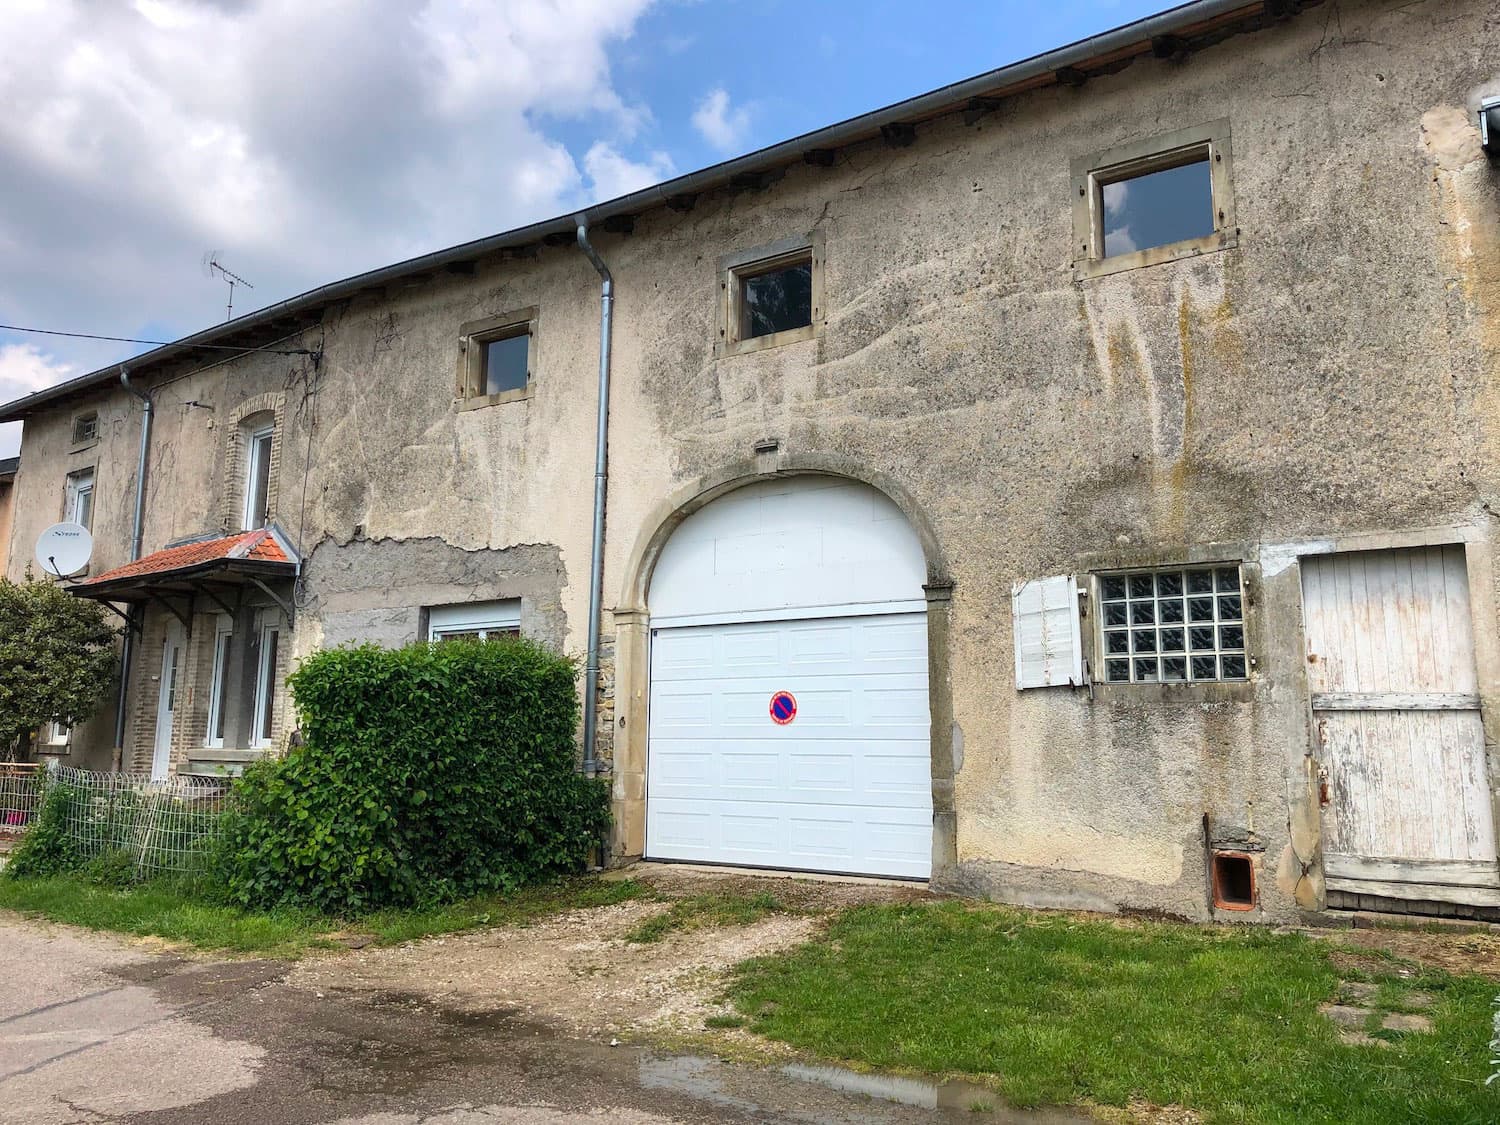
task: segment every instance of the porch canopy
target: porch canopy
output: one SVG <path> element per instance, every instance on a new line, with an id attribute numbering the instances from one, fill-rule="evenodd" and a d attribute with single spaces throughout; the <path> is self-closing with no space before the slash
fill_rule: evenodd
<path id="1" fill-rule="evenodd" d="M 234 614 L 249 586 L 275 602 L 291 617 L 291 606 L 273 587 L 296 577 L 299 557 L 279 530 L 273 526 L 227 536 L 179 543 L 70 586 L 73 594 L 104 602 L 140 604 L 156 602 L 187 623 L 194 612 L 215 611 Z"/>

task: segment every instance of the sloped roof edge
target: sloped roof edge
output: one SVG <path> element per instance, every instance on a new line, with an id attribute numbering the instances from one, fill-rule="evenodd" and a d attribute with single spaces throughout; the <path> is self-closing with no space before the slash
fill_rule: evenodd
<path id="1" fill-rule="evenodd" d="M 974 100 L 1009 96 L 1056 82 L 1059 71 L 1066 73 L 1122 63 L 1152 52 L 1154 42 L 1171 37 L 1188 37 L 1254 20 L 1277 21 L 1321 0 L 1193 0 L 1157 14 L 823 128 L 581 210 L 419 256 L 329 283 L 122 361 L 136 372 L 190 351 L 193 345 L 218 343 L 250 330 L 410 276 L 467 262 L 507 249 L 534 243 L 552 235 L 572 235 L 580 218 L 591 226 L 667 205 L 668 201 L 731 185 L 737 178 L 762 174 L 802 162 L 807 155 L 880 137 L 888 126 L 919 124 L 964 108 Z M 119 362 L 1 405 L 0 423 L 19 420 L 60 400 L 118 379 Z"/>

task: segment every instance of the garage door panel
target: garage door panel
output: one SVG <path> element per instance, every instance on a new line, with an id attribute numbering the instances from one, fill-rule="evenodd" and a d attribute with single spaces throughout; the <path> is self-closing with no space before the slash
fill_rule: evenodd
<path id="1" fill-rule="evenodd" d="M 925 614 L 901 614 L 665 628 L 653 632 L 653 673 L 648 771 L 647 854 L 654 857 L 926 878 L 930 868 L 931 796 Z M 798 702 L 795 718 L 784 726 L 772 721 L 768 705 L 777 691 L 790 691 Z"/>

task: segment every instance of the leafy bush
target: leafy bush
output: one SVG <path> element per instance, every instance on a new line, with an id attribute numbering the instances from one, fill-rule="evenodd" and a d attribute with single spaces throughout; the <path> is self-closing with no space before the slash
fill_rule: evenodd
<path id="1" fill-rule="evenodd" d="M 56 582 L 33 580 L 29 569 L 22 583 L 13 582 L 0 575 L 0 751 L 10 751 L 31 732 L 53 721 L 71 726 L 92 716 L 112 688 L 118 660 L 114 645 L 117 634 L 102 606 L 77 597 Z"/>
<path id="2" fill-rule="evenodd" d="M 74 787 L 65 783 L 56 782 L 46 785 L 41 802 L 28 828 L 12 852 L 5 870 L 6 877 L 17 878 L 43 877 L 60 874 L 77 869 L 85 861 L 68 827 L 69 816 L 80 795 Z"/>
<path id="3" fill-rule="evenodd" d="M 338 914 L 431 903 L 514 887 L 581 868 L 608 821 L 605 783 L 578 776 L 573 751 L 578 712 L 573 663 L 527 641 L 417 645 L 394 651 L 367 646 L 316 653 L 290 678 L 305 741 L 284 758 L 247 769 L 226 818 L 215 864 L 232 900 L 248 906 L 298 905 Z"/>

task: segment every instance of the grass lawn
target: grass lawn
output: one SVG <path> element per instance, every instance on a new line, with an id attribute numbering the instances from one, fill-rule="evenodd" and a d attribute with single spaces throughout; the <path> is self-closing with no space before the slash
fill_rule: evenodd
<path id="1" fill-rule="evenodd" d="M 1133 1099 L 1189 1107 L 1216 1122 L 1500 1122 L 1500 1083 L 1486 1090 L 1495 982 L 1406 967 L 1393 960 L 1375 972 L 1336 969 L 1327 945 L 1298 935 L 1156 924 L 1122 925 L 963 903 L 857 907 L 838 916 L 821 938 L 788 953 L 745 963 L 736 970 L 729 997 L 755 1031 L 824 1057 L 877 1068 L 986 1077 L 1011 1101 L 1023 1105 L 1087 1102 L 1121 1107 Z M 1375 982 L 1383 1009 L 1400 1010 L 1406 997 L 1419 990 L 1433 996 L 1433 1032 L 1391 1036 L 1390 1045 L 1346 1046 L 1318 1007 L 1354 976 Z"/>
<path id="2" fill-rule="evenodd" d="M 0 907 L 83 927 L 161 938 L 207 950 L 276 957 L 296 957 L 312 949 L 341 947 L 340 937 L 366 934 L 382 945 L 491 925 L 518 924 L 571 909 L 607 905 L 648 894 L 647 888 L 631 880 L 573 879 L 503 895 L 485 896 L 461 902 L 408 911 L 386 911 L 351 920 L 332 919 L 311 912 L 291 910 L 262 912 L 208 903 L 170 882 L 151 883 L 120 890 L 71 875 L 40 879 L 0 878 Z"/>

